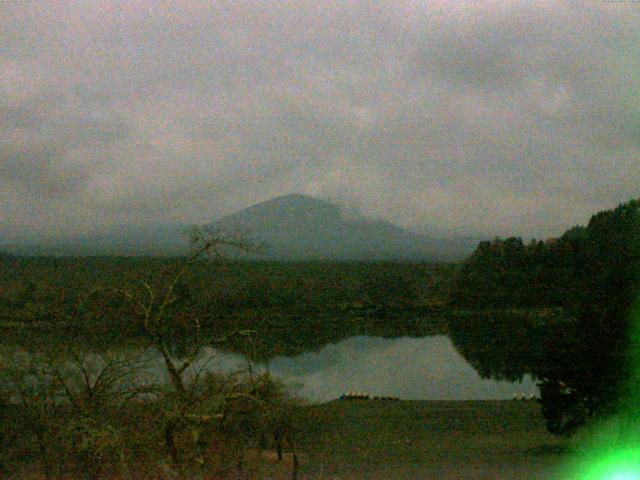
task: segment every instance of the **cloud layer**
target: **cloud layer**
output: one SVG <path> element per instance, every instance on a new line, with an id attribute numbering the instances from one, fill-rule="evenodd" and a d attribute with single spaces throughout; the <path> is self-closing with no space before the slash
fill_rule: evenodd
<path id="1" fill-rule="evenodd" d="M 584 223 L 591 213 L 640 195 L 640 104 L 637 53 L 640 37 L 640 7 L 637 3 L 495 2 L 396 1 L 392 2 L 163 2 L 150 1 L 69 3 L 9 2 L 0 5 L 0 225 L 5 231 L 27 229 L 55 236 L 94 231 L 116 224 L 208 221 L 280 194 L 302 192 L 355 205 L 364 212 L 406 226 L 422 226 L 442 232 L 535 236 L 556 235 L 575 223 Z"/>

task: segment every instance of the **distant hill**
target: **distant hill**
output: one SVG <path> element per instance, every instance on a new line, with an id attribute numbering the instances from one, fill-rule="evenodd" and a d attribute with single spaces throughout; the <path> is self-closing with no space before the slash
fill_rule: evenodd
<path id="1" fill-rule="evenodd" d="M 433 238 L 407 230 L 386 221 L 366 218 L 331 202 L 299 194 L 291 194 L 272 199 L 245 209 L 209 224 L 227 233 L 241 232 L 254 241 L 264 243 L 267 247 L 258 255 L 251 254 L 252 258 L 280 260 L 382 260 L 425 261 L 460 260 L 473 251 L 477 243 L 466 240 Z M 22 241 L 2 242 L 2 233 L 0 229 L 0 250 L 16 254 L 31 255 L 182 255 L 188 248 L 187 225 L 166 225 L 136 226 L 118 226 L 100 234 L 80 236 L 68 239 L 40 239 L 25 237 Z"/>
<path id="2" fill-rule="evenodd" d="M 254 240 L 266 243 L 267 247 L 262 255 L 267 258 L 298 260 L 308 259 L 321 260 L 442 260 L 451 258 L 442 248 L 441 242 L 434 242 L 427 237 L 411 232 L 386 221 L 366 218 L 330 202 L 299 194 L 291 194 L 272 199 L 223 218 L 213 224 L 222 230 L 246 232 Z"/>
<path id="3" fill-rule="evenodd" d="M 182 255 L 188 248 L 187 225 L 175 224 L 168 225 L 136 226 L 123 225 L 112 227 L 108 231 L 97 234 L 80 235 L 68 238 L 39 238 L 33 235 L 4 241 L 2 233 L 0 229 L 0 251 L 21 255 L 58 255 L 62 256 L 119 255 L 133 256 L 140 255 L 150 255 L 167 256 Z"/>

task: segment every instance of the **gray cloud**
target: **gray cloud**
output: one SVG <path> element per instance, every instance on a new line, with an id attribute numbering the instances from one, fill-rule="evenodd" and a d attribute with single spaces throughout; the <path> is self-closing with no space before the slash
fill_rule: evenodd
<path id="1" fill-rule="evenodd" d="M 586 222 L 588 214 L 638 195 L 640 172 L 636 165 L 640 150 L 637 52 L 640 10 L 635 4 L 520 3 L 380 2 L 294 2 L 167 3 L 146 1 L 39 4 L 35 2 L 0 5 L 0 40 L 5 48 L 0 56 L 0 200 L 7 205 L 0 213 L 0 225 L 69 232 L 99 229 L 114 223 L 205 221 L 283 193 L 304 192 L 353 204 L 365 213 L 406 225 L 420 225 L 447 232 L 534 236 L 557 235 L 570 225 Z"/>
<path id="2" fill-rule="evenodd" d="M 109 169 L 108 160 L 101 155 L 102 151 L 111 144 L 123 140 L 127 135 L 127 125 L 110 118 L 100 118 L 100 114 L 85 110 L 90 103 L 88 98 L 73 98 L 69 95 L 39 95 L 21 102 L 0 106 L 0 182 L 7 188 L 22 189 L 35 196 L 56 198 L 66 196 L 72 201 L 74 196 L 80 193 L 93 175 L 105 168 Z"/>

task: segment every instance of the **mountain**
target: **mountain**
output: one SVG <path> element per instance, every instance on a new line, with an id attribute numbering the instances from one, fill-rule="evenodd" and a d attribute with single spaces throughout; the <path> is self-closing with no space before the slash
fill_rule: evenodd
<path id="1" fill-rule="evenodd" d="M 289 194 L 258 204 L 214 222 L 213 226 L 228 232 L 245 232 L 251 239 L 267 244 L 262 257 L 274 259 L 307 260 L 442 260 L 451 258 L 434 247 L 433 242 L 427 237 L 411 232 L 386 221 L 366 218 L 353 213 L 338 205 L 301 194 Z"/>
<path id="2" fill-rule="evenodd" d="M 188 225 L 174 224 L 166 225 L 120 225 L 114 226 L 103 232 L 65 237 L 45 237 L 33 235 L 24 235 L 20 236 L 5 234 L 0 229 L 0 251 L 20 255 L 33 256 L 43 255 L 68 256 L 115 255 L 135 256 L 140 255 L 154 255 L 163 256 L 182 255 L 189 247 L 188 238 L 185 233 L 188 229 Z"/>
<path id="3" fill-rule="evenodd" d="M 299 194 L 289 194 L 260 203 L 213 222 L 209 225 L 228 233 L 242 232 L 248 239 L 265 244 L 265 249 L 258 254 L 250 254 L 248 258 L 283 260 L 408 260 L 422 261 L 461 260 L 472 252 L 477 243 L 429 236 L 407 230 L 386 221 L 366 218 L 330 202 Z M 140 226 L 116 226 L 102 233 L 64 238 L 38 238 L 25 233 L 20 237 L 4 234 L 0 228 L 0 251 L 24 255 L 156 255 L 167 256 L 184 254 L 188 249 L 187 225 L 171 224 Z"/>

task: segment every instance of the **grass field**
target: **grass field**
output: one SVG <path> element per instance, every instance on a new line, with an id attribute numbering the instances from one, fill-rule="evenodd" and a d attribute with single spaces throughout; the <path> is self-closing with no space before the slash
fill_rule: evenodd
<path id="1" fill-rule="evenodd" d="M 565 478 L 558 467 L 563 458 L 562 454 L 567 448 L 566 441 L 552 436 L 546 432 L 537 401 L 494 401 L 447 402 L 437 401 L 335 401 L 309 407 L 313 423 L 306 431 L 301 444 L 306 460 L 302 466 L 303 478 L 350 479 L 540 479 Z"/>

